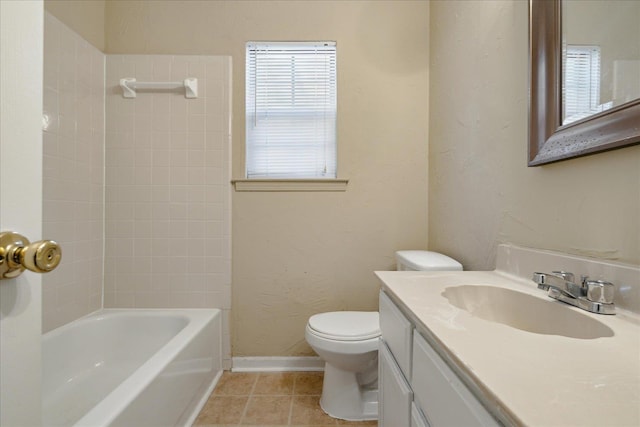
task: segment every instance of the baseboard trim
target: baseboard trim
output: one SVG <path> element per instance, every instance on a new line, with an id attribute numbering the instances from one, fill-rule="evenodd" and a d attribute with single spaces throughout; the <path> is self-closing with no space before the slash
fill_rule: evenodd
<path id="1" fill-rule="evenodd" d="M 276 372 L 299 371 L 324 371 L 324 363 L 321 358 L 317 357 L 232 357 L 232 372 Z"/>

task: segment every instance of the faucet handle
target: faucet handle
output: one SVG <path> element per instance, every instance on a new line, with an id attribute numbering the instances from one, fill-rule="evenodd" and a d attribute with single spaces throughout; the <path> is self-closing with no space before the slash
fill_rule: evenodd
<path id="1" fill-rule="evenodd" d="M 613 303 L 615 288 L 614 284 L 610 282 L 602 280 L 585 280 L 585 284 L 587 289 L 587 293 L 586 295 L 588 300 L 594 302 L 605 303 L 609 304 Z"/>
<path id="2" fill-rule="evenodd" d="M 575 277 L 573 273 L 564 271 L 552 271 L 552 273 L 563 278 L 566 281 L 570 282 L 574 282 Z"/>
<path id="3" fill-rule="evenodd" d="M 537 285 L 538 289 L 547 290 L 551 287 L 547 283 L 546 285 L 545 273 L 535 272 L 534 271 L 532 278 L 532 279 Z"/>

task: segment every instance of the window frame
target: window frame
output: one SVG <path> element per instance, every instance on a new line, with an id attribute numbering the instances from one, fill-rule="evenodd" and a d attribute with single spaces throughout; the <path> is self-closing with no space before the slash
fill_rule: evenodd
<path id="1" fill-rule="evenodd" d="M 612 103 L 600 104 L 601 54 L 601 46 L 593 45 L 579 45 L 566 45 L 563 51 L 563 75 L 562 96 L 563 102 L 562 109 L 563 113 L 562 122 L 564 126 L 610 108 Z M 585 102 L 576 101 L 576 100 L 588 98 L 588 107 Z M 570 110 L 569 105 L 578 105 Z M 570 92 L 575 97 L 570 97 Z M 583 57 L 582 61 L 577 58 Z M 574 65 L 569 67 L 570 62 Z"/>
<path id="2" fill-rule="evenodd" d="M 245 164 L 244 179 L 233 181 L 237 191 L 259 191 L 255 187 L 268 187 L 265 191 L 276 191 L 276 187 L 281 186 L 287 191 L 334 191 L 330 182 L 335 181 L 337 191 L 344 191 L 348 180 L 338 179 L 337 159 L 338 155 L 337 136 L 337 43 L 332 41 L 283 42 L 266 41 L 250 41 L 245 44 L 245 85 Z M 322 150 L 329 146 L 329 157 L 318 156 L 323 163 L 328 165 L 328 176 L 319 176 L 317 166 L 314 174 L 302 175 L 291 174 L 287 176 L 278 175 L 270 177 L 268 171 L 264 173 L 250 171 L 250 157 L 255 149 L 255 142 L 250 141 L 251 133 L 255 134 L 257 130 L 250 128 L 257 113 L 249 109 L 255 108 L 257 95 L 251 92 L 255 87 L 255 81 L 249 80 L 255 77 L 255 71 L 250 69 L 250 60 L 251 50 L 265 46 L 277 48 L 282 46 L 286 56 L 287 48 L 294 53 L 297 47 L 316 47 L 325 48 L 329 46 L 328 56 L 332 70 L 326 71 L 326 75 L 333 80 L 322 82 L 326 85 L 321 87 L 320 93 L 333 91 L 332 96 L 328 103 L 321 105 L 319 111 L 312 112 L 310 121 L 316 121 L 332 130 L 333 134 L 327 139 L 315 139 L 308 151 Z M 300 114 L 292 110 L 293 116 Z M 247 185 L 248 181 L 257 185 Z M 332 120 L 328 125 L 326 120 Z M 296 160 L 294 155 L 290 160 Z M 316 100 L 313 94 L 312 101 Z"/>

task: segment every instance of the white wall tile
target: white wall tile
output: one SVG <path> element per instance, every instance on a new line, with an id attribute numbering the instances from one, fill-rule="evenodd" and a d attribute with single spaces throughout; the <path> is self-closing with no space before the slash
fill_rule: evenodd
<path id="1" fill-rule="evenodd" d="M 45 17 L 45 58 L 44 65 L 45 87 L 43 105 L 48 125 L 43 127 L 44 154 L 43 161 L 44 180 L 43 203 L 43 235 L 60 242 L 63 253 L 61 264 L 54 272 L 43 276 L 43 332 L 48 331 L 100 308 L 102 304 L 103 224 L 103 153 L 104 147 L 105 55 L 46 12 Z M 98 184 L 96 190 L 92 183 Z"/>
<path id="2" fill-rule="evenodd" d="M 226 57 L 140 55 L 113 55 L 105 56 L 47 14 L 45 33 L 45 87 L 44 109 L 48 124 L 44 129 L 45 227 L 62 242 L 66 256 L 56 272 L 46 276 L 50 284 L 43 296 L 43 329 L 48 330 L 101 307 L 216 307 L 228 310 L 231 304 L 230 285 L 230 198 L 228 105 L 229 81 L 227 72 L 230 59 Z M 179 93 L 140 93 L 136 99 L 123 99 L 119 85 L 120 77 L 134 77 L 139 80 L 156 81 L 195 77 L 199 79 L 200 98 L 189 100 Z M 228 320 L 225 327 L 225 360 L 230 361 Z"/>
<path id="3" fill-rule="evenodd" d="M 140 55 L 107 55 L 107 90 L 106 185 L 107 191 L 105 264 L 112 267 L 105 288 L 105 307 L 215 307 L 227 309 L 231 306 L 230 283 L 230 249 L 227 237 L 230 233 L 229 215 L 224 213 L 230 206 L 228 139 L 229 129 L 222 106 L 229 104 L 222 98 L 229 90 L 230 81 L 224 79 L 229 57 Z M 124 99 L 116 86 L 125 73 L 140 80 L 181 80 L 187 77 L 196 77 L 200 88 L 207 88 L 198 99 L 186 99 L 182 93 L 148 91 L 140 94 L 134 99 Z M 119 240 L 126 244 L 126 249 L 117 247 Z"/>

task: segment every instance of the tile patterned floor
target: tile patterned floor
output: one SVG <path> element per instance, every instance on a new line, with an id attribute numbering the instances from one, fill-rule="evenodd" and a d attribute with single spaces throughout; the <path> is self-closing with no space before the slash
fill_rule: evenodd
<path id="1" fill-rule="evenodd" d="M 318 403 L 322 389 L 323 372 L 251 373 L 234 373 L 225 371 L 209 399 L 196 420 L 193 427 L 254 426 L 270 427 L 299 426 L 314 426 L 318 427 L 339 426 L 377 426 L 377 421 L 352 422 L 331 418 L 323 412 Z"/>

